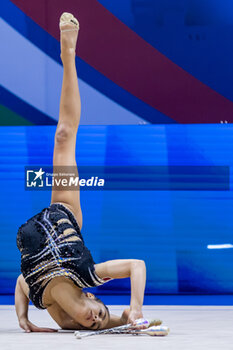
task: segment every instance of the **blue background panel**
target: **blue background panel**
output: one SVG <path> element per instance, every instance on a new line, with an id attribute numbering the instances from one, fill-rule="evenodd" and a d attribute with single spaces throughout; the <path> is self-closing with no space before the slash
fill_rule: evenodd
<path id="1" fill-rule="evenodd" d="M 91 251 L 96 263 L 110 259 L 129 258 L 145 259 L 147 267 L 146 294 L 220 294 L 233 292 L 233 249 L 207 249 L 207 245 L 232 244 L 232 204 L 233 200 L 232 189 L 233 126 L 229 125 L 209 125 L 187 125 L 81 126 L 78 133 L 77 150 L 77 161 L 79 166 L 112 165 L 143 166 L 147 165 L 168 166 L 224 166 L 230 168 L 230 190 L 181 190 L 171 191 L 167 190 L 151 191 L 81 191 L 81 202 L 83 213 L 83 235 L 86 244 Z M 52 165 L 52 158 L 55 126 L 0 127 L 0 180 L 1 188 L 0 217 L 2 249 L 0 259 L 0 294 L 13 294 L 17 276 L 20 272 L 20 255 L 16 246 L 16 236 L 18 227 L 30 217 L 49 205 L 51 195 L 50 191 L 25 191 L 24 180 L 24 167 Z M 128 294 L 130 289 L 129 279 L 112 281 L 100 287 L 99 292 L 103 294 Z"/>

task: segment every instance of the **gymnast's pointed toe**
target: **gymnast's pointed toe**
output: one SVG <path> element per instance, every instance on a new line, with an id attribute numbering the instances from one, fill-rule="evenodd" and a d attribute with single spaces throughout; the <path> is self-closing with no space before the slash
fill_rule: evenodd
<path id="1" fill-rule="evenodd" d="M 71 13 L 65 12 L 61 15 L 60 19 L 60 23 L 59 24 L 61 31 L 79 30 L 79 22 Z"/>

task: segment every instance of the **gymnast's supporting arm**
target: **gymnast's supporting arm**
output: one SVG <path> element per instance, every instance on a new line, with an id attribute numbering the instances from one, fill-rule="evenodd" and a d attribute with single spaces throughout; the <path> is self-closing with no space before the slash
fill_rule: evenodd
<path id="1" fill-rule="evenodd" d="M 112 315 L 111 316 L 109 327 L 112 327 L 127 323 L 133 323 L 137 319 L 143 317 L 142 312 L 142 307 L 144 298 L 144 294 L 146 279 L 146 267 L 144 261 L 140 260 L 130 259 L 132 260 L 113 260 L 102 263 L 95 265 L 95 269 L 97 274 L 100 278 L 110 278 L 114 279 L 130 277 L 131 283 L 131 293 L 130 308 L 125 310 L 120 318 L 116 316 Z"/>
<path id="2" fill-rule="evenodd" d="M 20 275 L 17 279 L 15 291 L 15 307 L 20 327 L 26 331 L 27 333 L 32 332 L 52 332 L 56 331 L 55 329 L 45 328 L 35 326 L 35 325 L 28 320 L 28 310 L 29 300 L 28 295 L 29 289 L 22 275 Z"/>
<path id="3" fill-rule="evenodd" d="M 25 321 L 28 320 L 28 311 L 29 299 L 23 289 L 22 284 L 22 275 L 20 275 L 17 279 L 15 291 L 15 306 L 16 312 L 21 329 L 22 328 L 27 331 L 30 331 L 28 326 L 27 328 L 27 326 Z"/>

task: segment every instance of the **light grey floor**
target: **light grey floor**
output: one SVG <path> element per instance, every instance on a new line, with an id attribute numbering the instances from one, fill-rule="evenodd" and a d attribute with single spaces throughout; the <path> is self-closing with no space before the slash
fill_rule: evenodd
<path id="1" fill-rule="evenodd" d="M 0 349 L 3 350 L 13 349 L 18 350 L 39 350 L 46 349 L 50 350 L 54 349 L 58 350 L 71 349 L 86 350 L 90 349 L 97 350 L 113 349 L 122 350 L 132 350 L 169 349 L 190 350 L 194 349 L 203 350 L 233 350 L 233 306 L 144 306 L 144 317 L 149 318 L 159 318 L 163 320 L 163 324 L 169 326 L 171 331 L 169 335 L 165 337 L 135 336 L 129 335 L 101 335 L 83 339 L 77 340 L 72 332 L 68 333 L 32 333 L 26 334 L 19 328 L 13 306 L 0 306 Z M 58 328 L 47 312 L 38 310 L 30 306 L 29 316 L 30 320 L 37 325 Z M 110 306 L 110 311 L 120 315 L 125 306 Z"/>

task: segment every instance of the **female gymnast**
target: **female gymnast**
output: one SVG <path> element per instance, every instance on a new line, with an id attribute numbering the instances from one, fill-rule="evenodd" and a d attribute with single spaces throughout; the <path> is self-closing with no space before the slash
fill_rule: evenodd
<path id="1" fill-rule="evenodd" d="M 21 253 L 21 274 L 17 280 L 15 292 L 15 306 L 20 327 L 27 332 L 48 332 L 57 331 L 54 329 L 37 327 L 28 320 L 28 307 L 29 298 L 38 309 L 46 309 L 58 325 L 63 329 L 104 329 L 128 323 L 133 323 L 137 319 L 143 317 L 142 312 L 146 275 L 145 263 L 141 260 L 114 260 L 95 264 L 89 250 L 85 247 L 82 235 L 80 231 L 82 227 L 82 213 L 80 203 L 80 191 L 57 190 L 53 188 L 50 206 L 44 209 L 38 214 L 31 218 L 19 228 L 17 236 L 17 246 Z M 74 166 L 77 173 L 77 167 L 75 157 L 76 136 L 80 120 L 81 106 L 75 61 L 76 46 L 79 28 L 79 22 L 70 13 L 63 13 L 60 19 L 60 32 L 61 58 L 63 65 L 63 81 L 60 102 L 59 121 L 56 129 L 53 162 L 53 166 Z M 102 284 L 111 279 L 131 278 L 131 294 L 130 307 L 123 312 L 121 317 L 110 314 L 107 307 L 91 293 L 85 293 L 82 289 L 86 287 L 94 287 Z"/>

